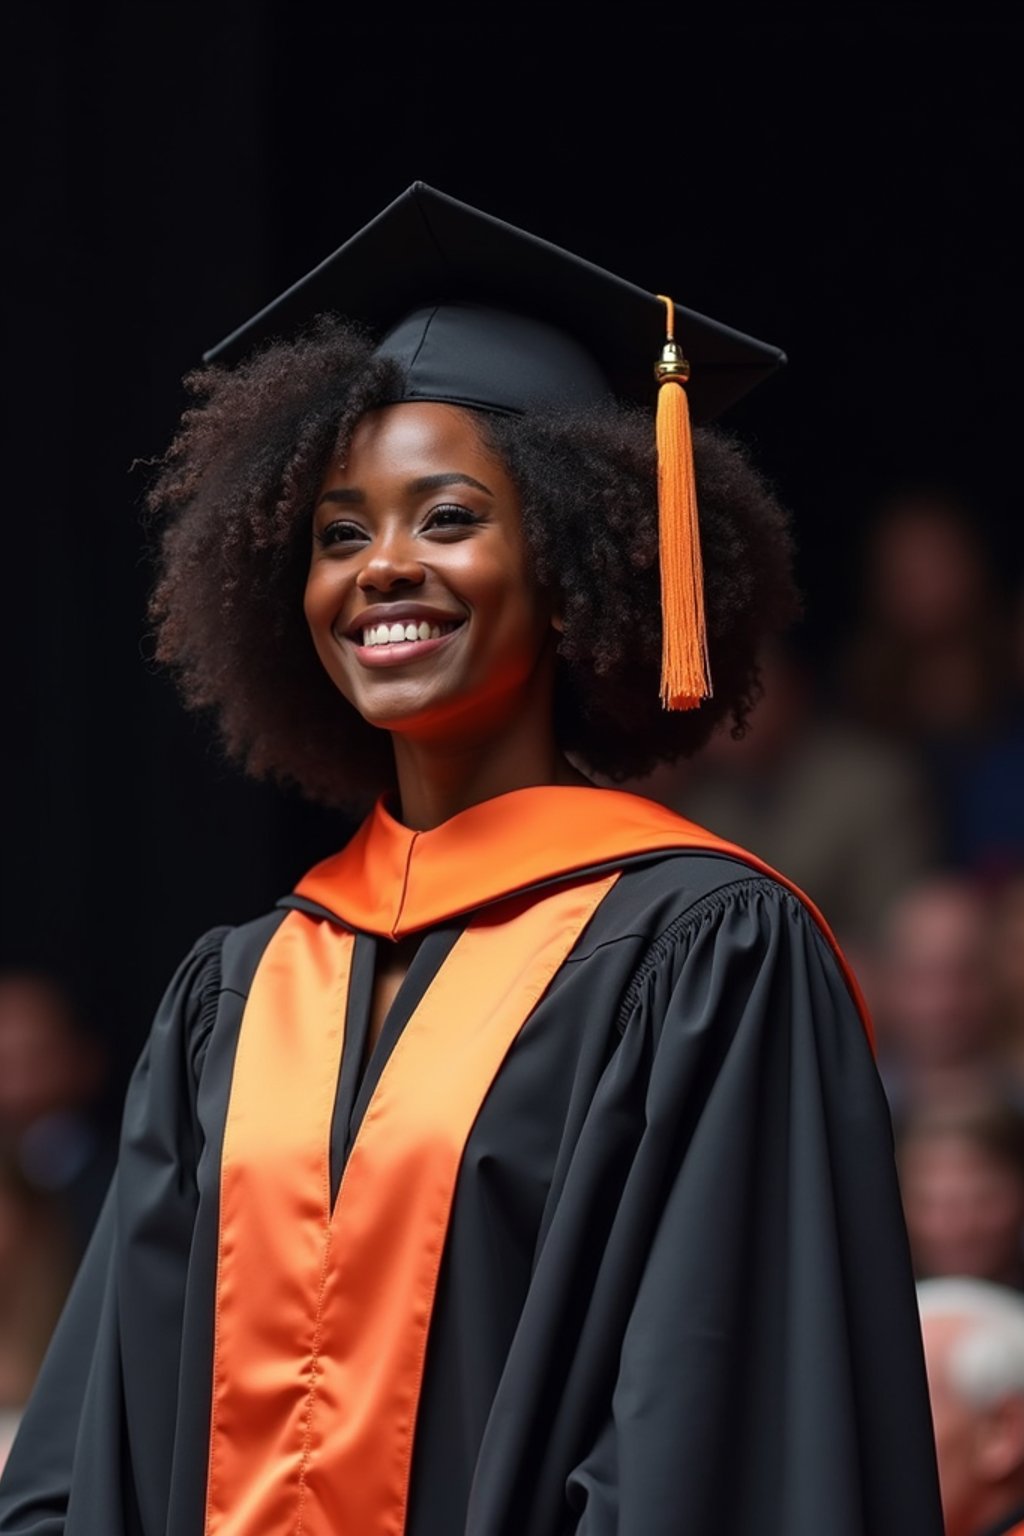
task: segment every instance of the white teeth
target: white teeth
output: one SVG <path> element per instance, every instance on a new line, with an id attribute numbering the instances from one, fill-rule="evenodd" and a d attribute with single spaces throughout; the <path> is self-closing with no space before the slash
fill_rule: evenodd
<path id="1" fill-rule="evenodd" d="M 452 624 L 438 625 L 424 620 L 417 623 L 410 621 L 405 623 L 383 624 L 366 627 L 361 631 L 363 647 L 371 647 L 396 643 L 422 641 L 440 638 L 443 633 L 448 633 L 456 626 Z"/>

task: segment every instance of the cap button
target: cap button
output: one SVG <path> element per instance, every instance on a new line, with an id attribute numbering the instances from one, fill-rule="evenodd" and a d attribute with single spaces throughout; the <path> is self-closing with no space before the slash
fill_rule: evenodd
<path id="1" fill-rule="evenodd" d="M 690 378 L 690 366 L 680 346 L 676 341 L 669 339 L 663 345 L 660 356 L 655 365 L 654 372 L 658 384 L 673 381 L 685 384 Z"/>

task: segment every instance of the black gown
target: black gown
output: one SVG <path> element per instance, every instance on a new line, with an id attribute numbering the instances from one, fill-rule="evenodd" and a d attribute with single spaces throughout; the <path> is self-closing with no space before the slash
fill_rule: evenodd
<path id="1" fill-rule="evenodd" d="M 462 1157 L 434 1307 L 414 1443 L 406 1536 L 924 1536 L 941 1536 L 941 1519 L 916 1305 L 894 1169 L 889 1118 L 865 1029 L 833 951 L 798 895 L 722 852 L 671 851 L 631 858 L 518 1036 L 482 1105 Z M 235 1042 L 251 976 L 287 905 L 256 921 L 203 935 L 172 978 L 128 1092 L 118 1172 L 0 1484 L 0 1532 L 34 1536 L 198 1536 L 203 1529 L 210 1412 L 219 1161 Z M 377 942 L 357 934 L 329 1161 L 335 1189 L 376 1081 L 416 1004 L 467 920 L 464 913 L 427 929 L 361 1081 Z"/>

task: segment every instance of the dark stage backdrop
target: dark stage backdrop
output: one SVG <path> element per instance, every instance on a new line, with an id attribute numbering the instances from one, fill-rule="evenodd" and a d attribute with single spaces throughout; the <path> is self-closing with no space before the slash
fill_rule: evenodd
<path id="1" fill-rule="evenodd" d="M 1010 20 L 939 22 L 932 6 L 817 10 L 800 19 L 744 20 L 735 7 L 623 6 L 555 40 L 547 20 L 489 7 L 476 26 L 407 21 L 401 10 L 229 0 L 158 5 L 134 2 L 100 8 L 42 3 L 7 13 L 2 306 L 5 363 L 2 924 L 2 960 L 42 959 L 75 979 L 126 1064 L 135 1053 L 170 969 L 204 927 L 257 914 L 345 835 L 342 822 L 240 777 L 221 762 L 206 724 L 189 721 L 148 659 L 143 608 L 150 577 L 140 512 L 150 461 L 166 445 L 184 398 L 179 380 L 204 349 L 325 254 L 417 177 L 784 347 L 792 365 L 732 417 L 795 511 L 808 601 L 805 644 L 826 647 L 848 604 L 859 534 L 870 499 L 896 475 L 949 476 L 972 492 L 1009 573 L 1019 561 L 1020 276 L 1021 24 Z"/>

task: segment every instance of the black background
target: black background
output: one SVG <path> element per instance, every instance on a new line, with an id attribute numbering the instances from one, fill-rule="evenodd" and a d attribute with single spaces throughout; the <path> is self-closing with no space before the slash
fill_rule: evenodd
<path id="1" fill-rule="evenodd" d="M 925 476 L 959 485 L 972 497 L 1009 582 L 1021 569 L 1020 523 L 1022 26 L 1011 9 L 915 7 L 743 11 L 686 4 L 557 10 L 406 14 L 388 7 L 244 3 L 40 6 L 8 13 L 3 145 L 4 526 L 2 961 L 42 960 L 69 976 L 128 1061 L 173 965 L 204 927 L 256 915 L 344 836 L 344 825 L 222 765 L 207 725 L 188 718 L 148 659 L 144 607 L 150 576 L 140 512 L 150 461 L 165 448 L 184 400 L 180 379 L 205 349 L 326 254 L 417 178 L 786 349 L 791 366 L 731 416 L 795 512 L 808 610 L 802 643 L 825 654 L 853 601 L 858 544 L 873 500 L 897 479 Z"/>

